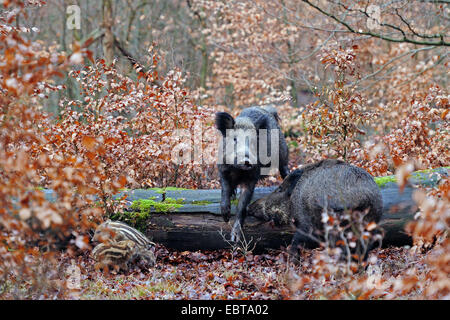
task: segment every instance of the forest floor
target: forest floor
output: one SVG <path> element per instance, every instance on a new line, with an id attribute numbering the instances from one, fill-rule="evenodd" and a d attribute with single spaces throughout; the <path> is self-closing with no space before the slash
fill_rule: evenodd
<path id="1" fill-rule="evenodd" d="M 395 287 L 404 276 L 413 272 L 416 277 L 425 277 L 427 268 L 425 258 L 430 252 L 423 254 L 411 248 L 391 248 L 374 250 L 369 259 L 369 264 L 365 269 L 352 274 L 342 275 L 322 273 L 319 277 L 313 265 L 319 263 L 315 258 L 320 249 L 306 250 L 301 255 L 302 263 L 295 265 L 287 262 L 287 255 L 285 251 L 273 251 L 266 254 L 255 255 L 251 253 L 234 257 L 231 250 L 184 252 L 170 250 L 157 246 L 157 264 L 152 268 L 145 270 L 136 268 L 125 273 L 105 273 L 95 269 L 93 260 L 86 254 L 78 257 L 76 264 L 81 268 L 81 283 L 80 290 L 71 292 L 69 297 L 79 299 L 249 299 L 362 299 L 421 299 L 421 289 L 413 286 L 407 290 L 395 291 Z M 62 262 L 69 263 L 70 258 L 62 256 Z M 302 283 L 301 290 L 298 283 Z M 363 284 L 360 288 L 358 283 Z"/>

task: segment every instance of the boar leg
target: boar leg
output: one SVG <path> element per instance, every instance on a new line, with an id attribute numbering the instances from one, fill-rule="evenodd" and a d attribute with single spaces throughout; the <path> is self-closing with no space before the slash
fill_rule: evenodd
<path id="1" fill-rule="evenodd" d="M 283 179 L 289 174 L 289 170 L 288 166 L 289 160 L 289 152 L 284 136 L 280 130 L 280 144 L 279 149 L 280 147 L 279 154 L 279 170 L 280 174 Z"/>
<path id="2" fill-rule="evenodd" d="M 304 231 L 298 230 L 297 230 L 293 237 L 289 250 L 289 254 L 294 262 L 300 262 L 299 260 L 300 256 L 299 253 L 299 249 L 302 248 L 307 247 L 307 244 L 311 243 L 312 238 L 308 236 Z"/>
<path id="3" fill-rule="evenodd" d="M 242 231 L 242 227 L 244 223 L 247 212 L 247 206 L 250 202 L 257 182 L 252 181 L 252 182 L 242 185 L 237 210 L 237 215 L 231 234 L 231 241 L 235 242 L 239 242 Z"/>
<path id="4" fill-rule="evenodd" d="M 284 164 L 280 163 L 279 169 L 281 177 L 284 179 L 289 173 L 288 165 L 286 164 Z"/>
<path id="5" fill-rule="evenodd" d="M 233 191 L 233 189 L 230 184 L 228 180 L 222 177 L 221 178 L 221 213 L 223 218 L 225 222 L 228 222 L 230 218 L 231 212 L 230 201 Z"/>

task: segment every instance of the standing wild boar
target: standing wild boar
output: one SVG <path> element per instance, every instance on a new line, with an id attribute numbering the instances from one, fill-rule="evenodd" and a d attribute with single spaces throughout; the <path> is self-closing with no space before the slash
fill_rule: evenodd
<path id="1" fill-rule="evenodd" d="M 276 109 L 270 105 L 261 107 L 251 107 L 244 109 L 236 119 L 226 112 L 217 112 L 215 121 L 216 127 L 221 133 L 223 138 L 220 150 L 218 167 L 222 192 L 221 197 L 221 212 L 225 222 L 229 221 L 230 215 L 230 199 L 239 184 L 241 190 L 237 210 L 237 218 L 233 226 L 231 237 L 231 241 L 239 241 L 240 231 L 245 219 L 247 206 L 252 197 L 257 181 L 269 174 L 270 169 L 277 168 L 284 179 L 288 174 L 288 149 L 282 132 L 278 123 L 279 119 Z"/>
<path id="2" fill-rule="evenodd" d="M 323 230 L 322 213 L 326 210 L 330 210 L 338 214 L 348 211 L 367 212 L 364 217 L 364 222 L 379 222 L 382 214 L 382 198 L 378 187 L 371 175 L 362 169 L 339 160 L 324 160 L 304 167 L 290 173 L 273 193 L 254 202 L 248 208 L 248 214 L 267 221 L 273 220 L 277 224 L 286 224 L 293 220 L 297 230 L 291 244 L 291 253 L 297 254 L 298 245 L 304 245 L 311 242 L 310 234 L 315 236 Z"/>

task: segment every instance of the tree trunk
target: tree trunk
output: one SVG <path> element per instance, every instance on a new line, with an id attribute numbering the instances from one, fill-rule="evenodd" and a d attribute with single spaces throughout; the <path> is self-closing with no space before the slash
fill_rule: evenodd
<path id="1" fill-rule="evenodd" d="M 151 198 L 155 201 L 160 202 L 164 193 L 165 199 L 182 199 L 183 203 L 173 211 L 163 212 L 151 212 L 148 216 L 146 234 L 156 242 L 171 248 L 182 250 L 211 250 L 229 247 L 230 243 L 226 241 L 229 237 L 233 221 L 225 223 L 220 214 L 220 190 L 191 190 L 170 188 L 166 190 L 160 189 L 134 190 L 125 192 L 130 203 L 137 200 Z M 418 209 L 413 200 L 412 195 L 418 185 L 427 186 L 435 186 L 439 180 L 439 174 L 448 176 L 448 168 L 440 168 L 434 170 L 414 173 L 409 181 L 409 185 L 401 193 L 393 177 L 375 178 L 379 185 L 383 200 L 383 214 L 380 226 L 384 228 L 385 235 L 383 241 L 384 246 L 398 246 L 411 244 L 411 237 L 404 232 L 404 227 L 407 222 L 412 221 Z M 245 237 L 248 242 L 252 240 L 251 247 L 256 244 L 255 251 L 261 251 L 265 249 L 277 249 L 288 246 L 296 229 L 291 225 L 276 227 L 267 222 L 263 222 L 251 217 L 247 217 L 244 228 Z M 275 187 L 255 188 L 253 200 L 263 197 L 273 191 Z M 312 247 L 318 245 L 312 241 L 308 245 Z M 232 214 L 235 209 L 232 205 Z"/>
<path id="2" fill-rule="evenodd" d="M 145 234 L 155 242 L 160 243 L 169 248 L 181 250 L 211 250 L 231 247 L 228 241 L 233 221 L 225 223 L 220 214 L 220 201 L 221 193 L 219 189 L 213 190 L 194 190 L 171 188 L 164 189 L 158 188 L 151 189 L 139 189 L 121 192 L 116 197 L 120 197 L 126 194 L 130 205 L 138 200 L 151 199 L 157 203 L 166 205 L 165 212 L 150 212 L 145 221 Z M 407 222 L 412 221 L 418 209 L 412 198 L 413 193 L 418 185 L 427 186 L 435 186 L 440 180 L 439 175 L 448 175 L 448 168 L 441 168 L 429 171 L 413 173 L 409 185 L 401 193 L 393 177 L 375 178 L 379 185 L 383 200 L 383 215 L 380 224 L 385 232 L 382 246 L 398 246 L 411 244 L 411 237 L 406 234 L 404 227 Z M 255 253 L 268 249 L 278 250 L 289 245 L 295 230 L 292 225 L 276 227 L 267 222 L 260 221 L 253 217 L 247 217 L 244 227 L 245 238 L 250 250 L 255 245 Z M 272 192 L 277 187 L 262 187 L 255 189 L 253 200 L 258 199 Z M 122 217 L 125 222 L 135 223 L 136 215 L 125 212 Z M 178 199 L 177 208 L 173 210 L 167 209 L 169 199 Z M 45 190 L 48 200 L 56 201 L 54 193 L 49 190 Z M 318 244 L 311 241 L 308 246 L 312 247 Z M 236 208 L 232 204 L 232 215 Z M 161 202 L 164 197 L 167 202 Z M 134 211 L 130 207 L 128 211 Z"/>
<path id="3" fill-rule="evenodd" d="M 225 223 L 220 214 L 220 190 L 172 190 L 165 193 L 165 198 L 179 199 L 183 198 L 186 203 L 173 211 L 163 212 L 151 212 L 146 221 L 147 226 L 146 233 L 153 241 L 178 250 L 211 250 L 225 248 L 231 246 L 228 241 L 233 221 Z M 384 205 L 383 210 L 383 217 L 380 223 L 386 233 L 382 244 L 388 246 L 393 245 L 397 246 L 411 244 L 411 239 L 404 231 L 404 227 L 407 222 L 412 220 L 418 209 L 412 199 L 413 187 L 407 187 L 401 194 L 395 185 L 386 187 L 381 190 Z M 245 237 L 251 249 L 255 244 L 255 251 L 259 252 L 265 249 L 278 249 L 288 246 L 295 231 L 294 225 L 288 225 L 277 227 L 268 222 L 260 221 L 253 217 L 247 217 L 245 222 L 244 231 Z M 156 197 L 155 202 L 161 195 L 158 191 L 146 190 L 136 190 L 128 195 L 131 200 L 146 199 Z M 275 188 L 257 188 L 253 199 L 255 200 L 271 192 Z M 307 247 L 314 247 L 318 244 L 311 240 Z M 198 201 L 203 204 L 193 204 L 192 201 Z"/>
<path id="4" fill-rule="evenodd" d="M 103 52 L 105 61 L 108 66 L 113 62 L 114 56 L 114 36 L 112 30 L 113 23 L 112 10 L 112 0 L 103 0 L 102 4 L 103 12 L 103 27 L 105 31 L 103 41 Z"/>

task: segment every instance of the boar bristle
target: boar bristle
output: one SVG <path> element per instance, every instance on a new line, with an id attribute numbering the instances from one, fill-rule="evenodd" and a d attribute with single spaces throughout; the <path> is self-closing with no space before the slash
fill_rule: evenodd
<path id="1" fill-rule="evenodd" d="M 279 116 L 276 108 L 272 105 L 263 105 L 265 106 L 261 106 L 260 108 L 266 111 L 272 115 L 279 124 L 281 120 Z"/>

